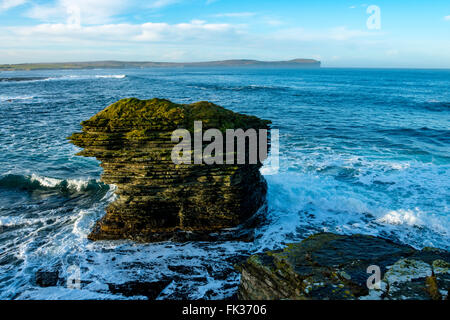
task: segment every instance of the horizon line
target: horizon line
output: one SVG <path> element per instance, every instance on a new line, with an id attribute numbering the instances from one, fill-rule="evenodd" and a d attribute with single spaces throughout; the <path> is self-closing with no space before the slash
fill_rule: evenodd
<path id="1" fill-rule="evenodd" d="M 298 58 L 287 60 L 263 60 L 244 58 L 236 58 L 234 59 L 215 60 L 195 61 L 161 61 L 139 60 L 114 60 L 116 59 L 98 60 L 72 61 L 48 62 L 29 62 L 7 63 L 0 63 L 0 71 L 35 71 L 33 70 L 2 70 L 2 67 L 11 66 L 42 65 L 47 64 L 61 65 L 62 64 L 84 64 L 107 63 L 145 63 L 181 65 L 186 64 L 202 64 L 226 62 L 252 62 L 268 64 L 272 63 L 276 64 L 289 63 L 301 65 L 315 64 L 319 64 L 321 69 L 406 69 L 429 70 L 449 70 L 450 67 L 432 67 L 410 66 L 327 66 L 327 63 L 321 60 L 310 58 Z M 238 67 L 253 66 L 244 64 L 242 65 L 221 65 L 221 67 Z M 114 68 L 113 66 L 91 66 L 96 69 L 105 69 Z M 77 68 L 48 68 L 56 70 L 60 69 L 73 70 L 77 70 Z M 84 69 L 86 68 L 78 68 L 78 70 Z M 150 68 L 153 66 L 149 66 L 146 68 Z M 126 69 L 126 66 L 121 67 Z M 115 68 L 121 68 L 116 66 Z"/>

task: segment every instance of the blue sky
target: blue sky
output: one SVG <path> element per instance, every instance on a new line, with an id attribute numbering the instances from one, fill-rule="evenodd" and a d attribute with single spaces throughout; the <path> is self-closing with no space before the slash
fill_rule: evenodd
<path id="1" fill-rule="evenodd" d="M 242 58 L 266 60 L 284 60 L 298 58 L 313 58 L 321 60 L 326 67 L 395 67 L 450 68 L 450 0 L 411 0 L 407 1 L 393 0 L 367 2 L 326 0 L 322 1 L 252 0 L 156 0 L 145 1 L 129 0 L 0 0 L 0 63 L 85 61 L 98 60 L 177 61 L 200 61 Z"/>

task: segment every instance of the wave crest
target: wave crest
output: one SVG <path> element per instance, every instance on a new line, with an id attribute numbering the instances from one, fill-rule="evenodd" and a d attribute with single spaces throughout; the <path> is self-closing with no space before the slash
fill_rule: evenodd
<path id="1" fill-rule="evenodd" d="M 109 186 L 95 179 L 90 179 L 86 180 L 80 179 L 61 179 L 42 176 L 34 174 L 28 176 L 24 175 L 8 174 L 0 178 L 0 188 L 22 190 L 32 192 L 38 191 L 47 192 L 52 192 L 63 194 L 70 194 L 91 193 L 93 194 L 99 192 L 105 193 L 109 190 Z"/>
<path id="2" fill-rule="evenodd" d="M 0 95 L 0 102 L 4 101 L 13 102 L 11 101 L 22 100 L 31 100 L 35 98 L 35 96 L 27 95 L 29 96 L 10 96 Z"/>
<path id="3" fill-rule="evenodd" d="M 126 78 L 126 75 L 122 75 L 124 74 L 120 75 L 97 75 L 94 77 L 99 78 L 106 78 L 121 79 Z"/>

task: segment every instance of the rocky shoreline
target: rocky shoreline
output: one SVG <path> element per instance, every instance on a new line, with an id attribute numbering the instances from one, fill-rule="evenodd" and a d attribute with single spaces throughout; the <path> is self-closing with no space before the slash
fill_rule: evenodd
<path id="1" fill-rule="evenodd" d="M 434 248 L 425 248 L 420 250 L 385 239 L 366 235 L 340 235 L 329 233 L 320 233 L 311 236 L 299 243 L 289 244 L 284 249 L 247 256 L 234 257 L 236 269 L 240 274 L 240 284 L 236 288 L 236 294 L 227 298 L 231 300 L 441 300 L 449 300 L 450 280 L 450 252 Z M 183 277 L 173 277 L 164 275 L 158 280 L 151 281 L 137 280 L 120 283 L 106 283 L 107 290 L 101 289 L 103 294 L 110 293 L 121 297 L 156 300 L 172 282 L 185 281 L 190 277 L 200 277 L 189 267 L 169 265 L 168 269 L 182 273 Z M 67 280 L 57 268 L 53 270 L 37 270 L 34 281 L 37 286 L 42 287 L 66 286 Z M 80 283 L 81 288 L 88 284 L 81 276 Z M 379 268 L 380 276 L 378 281 L 374 272 Z M 182 294 L 178 299 L 187 299 Z M 229 272 L 222 277 L 232 276 Z"/>
<path id="2" fill-rule="evenodd" d="M 320 233 L 307 238 L 299 243 L 287 245 L 286 249 L 253 255 L 237 267 L 242 272 L 238 295 L 239 299 L 246 300 L 364 300 L 448 300 L 450 287 L 450 253 L 444 250 L 429 248 L 419 250 L 381 238 L 367 235 L 340 235 L 329 233 Z M 380 271 L 379 282 L 374 275 L 376 270 Z"/>

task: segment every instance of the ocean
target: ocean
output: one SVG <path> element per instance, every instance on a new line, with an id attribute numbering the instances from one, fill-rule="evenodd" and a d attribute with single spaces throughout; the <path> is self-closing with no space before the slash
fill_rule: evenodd
<path id="1" fill-rule="evenodd" d="M 429 246 L 450 250 L 450 70 L 362 69 L 284 69 L 181 68 L 177 69 L 119 69 L 0 72 L 0 299 L 141 299 L 145 296 L 129 296 L 110 289 L 115 286 L 129 282 L 146 282 L 165 281 L 167 285 L 156 299 L 228 299 L 236 293 L 240 275 L 233 265 L 252 253 L 281 248 L 287 243 L 297 242 L 312 234 L 325 231 L 346 234 L 362 233 L 380 236 L 418 248 Z M 75 156 L 78 148 L 68 143 L 66 137 L 81 129 L 80 122 L 89 118 L 115 101 L 128 96 L 142 99 L 165 98 L 179 104 L 207 100 L 235 111 L 269 119 L 280 134 L 280 169 L 278 174 L 265 176 L 268 183 L 268 209 L 256 231 L 254 242 L 205 242 L 137 244 L 129 241 L 91 242 L 86 237 L 95 221 L 103 215 L 105 208 L 114 198 L 114 188 L 100 182 L 101 168 L 95 159 Z M 40 287 L 35 283 L 36 272 L 40 270 L 58 271 L 61 279 L 73 277 L 73 269 L 81 280 L 78 287 L 69 287 L 62 281 L 51 287 Z"/>

